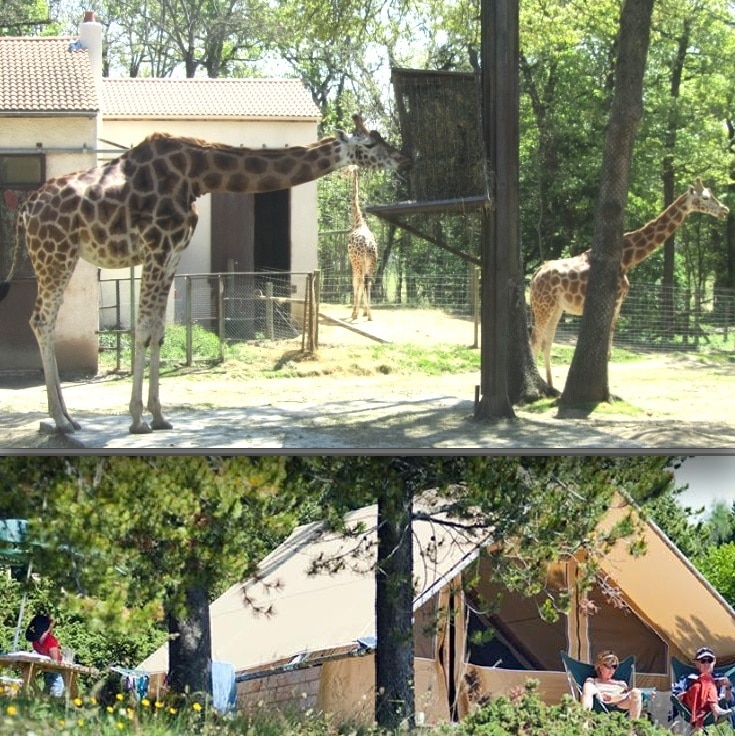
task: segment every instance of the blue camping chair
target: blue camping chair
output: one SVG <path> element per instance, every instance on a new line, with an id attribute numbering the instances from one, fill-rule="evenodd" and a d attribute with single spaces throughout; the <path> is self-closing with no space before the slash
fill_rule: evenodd
<path id="1" fill-rule="evenodd" d="M 562 651 L 560 654 L 566 673 L 571 692 L 576 701 L 581 702 L 583 685 L 587 679 L 596 677 L 596 671 L 594 665 L 577 660 Z M 622 680 L 630 687 L 634 686 L 635 676 L 635 656 L 632 655 L 620 661 L 612 678 Z M 599 713 L 609 713 L 614 712 L 627 713 L 627 711 L 608 703 L 604 703 L 598 696 L 593 699 L 593 711 Z"/>
<path id="2" fill-rule="evenodd" d="M 691 675 L 700 674 L 695 665 L 684 662 L 672 656 L 671 667 L 674 686 Z M 672 693 L 670 697 L 673 710 L 673 722 L 682 721 L 687 724 L 691 724 L 692 714 L 690 710 L 684 703 L 680 701 L 676 694 Z M 735 689 L 735 666 L 730 668 L 716 667 L 713 671 L 713 676 L 717 678 L 722 677 L 727 677 Z M 709 712 L 704 718 L 703 727 L 716 726 L 717 719 Z M 721 707 L 732 707 L 726 701 L 720 700 Z M 735 729 L 735 718 L 732 714 L 729 718 L 731 723 Z"/>

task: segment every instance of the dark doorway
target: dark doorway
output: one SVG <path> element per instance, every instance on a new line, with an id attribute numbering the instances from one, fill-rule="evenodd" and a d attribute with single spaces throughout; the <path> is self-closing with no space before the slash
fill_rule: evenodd
<path id="1" fill-rule="evenodd" d="M 255 195 L 255 239 L 254 262 L 256 271 L 291 271 L 290 210 L 290 189 L 286 189 Z"/>

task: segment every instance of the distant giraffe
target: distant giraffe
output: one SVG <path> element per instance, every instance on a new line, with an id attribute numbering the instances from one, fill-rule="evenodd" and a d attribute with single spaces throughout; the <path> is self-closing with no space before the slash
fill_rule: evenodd
<path id="1" fill-rule="evenodd" d="M 368 320 L 372 320 L 371 311 L 371 287 L 377 261 L 378 253 L 376 239 L 364 219 L 359 200 L 359 170 L 357 166 L 350 166 L 345 169 L 346 175 L 352 179 L 351 216 L 352 225 L 348 238 L 348 252 L 352 272 L 353 294 L 353 307 L 351 320 L 357 319 L 361 301 L 364 301 L 364 315 Z"/>
<path id="2" fill-rule="evenodd" d="M 550 352 L 559 320 L 563 312 L 580 316 L 583 311 L 590 265 L 590 249 L 577 256 L 543 263 L 532 278 L 530 288 L 530 301 L 534 322 L 531 340 L 533 358 L 543 348 L 548 386 L 552 386 Z M 613 330 L 629 287 L 628 272 L 650 255 L 669 238 L 692 212 L 702 212 L 720 219 L 728 215 L 729 209 L 718 201 L 709 188 L 704 187 L 700 178 L 691 186 L 657 217 L 641 228 L 624 234 L 623 252 L 613 322 Z"/>
<path id="3" fill-rule="evenodd" d="M 30 323 L 39 344 L 47 388 L 49 412 L 60 432 L 71 433 L 81 427 L 68 413 L 62 396 L 54 348 L 55 325 L 65 289 L 80 257 L 103 269 L 143 265 L 135 337 L 135 355 L 130 406 L 132 433 L 144 433 L 173 426 L 163 415 L 159 398 L 159 353 L 164 334 L 166 303 L 182 252 L 189 245 L 198 217 L 194 201 L 203 194 L 213 192 L 265 192 L 287 188 L 316 179 L 348 165 L 395 169 L 408 164 L 408 159 L 381 138 L 380 134 L 366 129 L 360 116 L 354 115 L 355 131 L 349 136 L 343 130 L 309 145 L 272 149 L 251 149 L 156 133 L 117 158 L 97 168 L 51 179 L 30 195 L 19 211 L 13 264 L 5 282 L 0 285 L 0 300 L 7 294 L 16 266 L 21 243 L 25 241 L 36 275 L 39 290 Z M 143 420 L 142 389 L 147 347 L 150 351 L 149 389 L 147 407 L 153 416 L 150 425 Z"/>

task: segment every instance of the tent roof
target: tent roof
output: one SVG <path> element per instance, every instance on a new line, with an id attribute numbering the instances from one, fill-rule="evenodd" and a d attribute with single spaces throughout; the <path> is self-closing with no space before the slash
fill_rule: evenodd
<path id="1" fill-rule="evenodd" d="M 238 671 L 283 662 L 304 653 L 326 652 L 374 635 L 375 584 L 371 569 L 375 558 L 377 506 L 370 506 L 347 515 L 348 527 L 364 522 L 364 532 L 348 540 L 324 531 L 320 523 L 298 527 L 287 540 L 263 561 L 258 577 L 233 586 L 210 605 L 214 659 L 232 662 Z M 601 562 L 602 569 L 621 590 L 635 612 L 685 656 L 704 643 L 713 646 L 721 659 L 735 658 L 735 612 L 653 523 L 644 523 L 647 555 L 631 557 L 623 540 Z M 491 542 L 490 532 L 473 536 L 422 520 L 414 522 L 415 610 L 476 558 L 481 547 Z M 143 670 L 155 672 L 168 670 L 168 652 L 165 644 L 138 666 Z M 631 510 L 631 503 L 619 495 L 601 525 L 607 529 Z M 341 558 L 346 564 L 334 574 L 309 574 L 317 560 Z M 435 549 L 431 559 L 417 555 L 419 549 Z M 359 562 L 353 556 L 357 549 L 370 550 Z"/>
<path id="2" fill-rule="evenodd" d="M 210 605 L 213 659 L 232 662 L 238 670 L 254 668 L 306 653 L 324 652 L 375 636 L 375 586 L 372 568 L 375 560 L 377 506 L 373 505 L 348 514 L 347 521 L 349 529 L 364 523 L 364 530 L 354 537 L 346 538 L 325 531 L 321 523 L 297 527 L 287 540 L 262 562 L 257 578 L 233 586 Z M 434 549 L 432 559 L 421 558 L 415 567 L 416 608 L 475 558 L 480 547 L 480 537 L 439 526 L 427 521 L 416 521 L 414 525 L 414 558 L 418 560 L 417 549 Z M 165 644 L 140 664 L 138 668 L 152 672 L 168 670 L 168 652 Z M 340 559 L 345 562 L 337 572 L 310 574 L 313 564 L 322 559 Z"/>
<path id="3" fill-rule="evenodd" d="M 735 660 L 735 611 L 654 523 L 649 521 L 644 529 L 647 554 L 634 558 L 627 552 L 627 543 L 622 539 L 601 562 L 603 569 L 616 586 L 622 590 L 635 612 L 661 634 L 664 639 L 685 657 L 690 657 L 702 645 L 712 646 L 720 660 Z M 631 504 L 619 496 L 601 524 L 602 528 L 609 528 L 629 512 Z"/>

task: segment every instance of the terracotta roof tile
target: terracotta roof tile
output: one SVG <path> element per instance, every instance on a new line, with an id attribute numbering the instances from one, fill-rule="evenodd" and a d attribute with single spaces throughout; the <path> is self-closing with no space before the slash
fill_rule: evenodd
<path id="1" fill-rule="evenodd" d="M 67 112 L 97 112 L 99 106 L 88 55 L 85 49 L 69 50 L 76 39 L 57 37 L 1 37 L 0 45 L 0 112 L 58 113 Z"/>
<path id="2" fill-rule="evenodd" d="M 117 78 L 103 78 L 103 117 L 108 118 L 221 118 L 296 120 L 320 120 L 319 110 L 300 80 L 251 78 L 225 79 Z"/>

